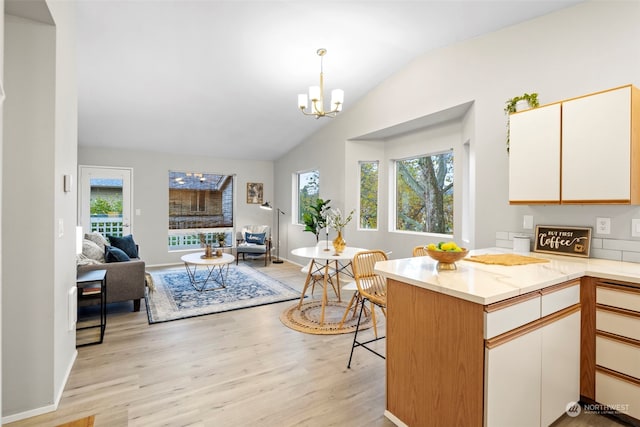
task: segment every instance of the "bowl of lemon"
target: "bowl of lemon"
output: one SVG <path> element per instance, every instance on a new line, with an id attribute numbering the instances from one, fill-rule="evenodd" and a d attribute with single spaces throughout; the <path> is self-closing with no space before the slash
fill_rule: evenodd
<path id="1" fill-rule="evenodd" d="M 432 243 L 426 246 L 427 253 L 432 258 L 437 261 L 437 270 L 454 270 L 457 268 L 455 262 L 465 257 L 469 252 L 467 249 L 459 247 L 455 242 L 441 242 L 437 244 Z"/>

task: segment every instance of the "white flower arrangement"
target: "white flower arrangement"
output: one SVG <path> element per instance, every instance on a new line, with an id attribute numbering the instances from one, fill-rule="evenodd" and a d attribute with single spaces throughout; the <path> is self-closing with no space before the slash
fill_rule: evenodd
<path id="1" fill-rule="evenodd" d="M 341 231 L 352 219 L 355 210 L 351 210 L 346 219 L 339 208 L 329 210 L 326 215 L 326 219 L 327 225 L 337 231 Z"/>

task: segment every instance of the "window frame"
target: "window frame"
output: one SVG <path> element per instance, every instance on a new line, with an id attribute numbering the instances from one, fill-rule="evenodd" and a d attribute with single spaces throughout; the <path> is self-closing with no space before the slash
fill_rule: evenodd
<path id="1" fill-rule="evenodd" d="M 167 249 L 168 253 L 175 252 L 201 250 L 200 234 L 204 235 L 206 242 L 218 242 L 214 234 L 221 233 L 226 234 L 225 247 L 233 246 L 235 242 L 236 204 L 237 182 L 235 174 L 230 174 L 207 172 L 188 172 L 177 170 L 168 170 L 169 179 L 168 192 L 172 192 L 171 181 L 177 176 L 216 177 L 225 181 L 229 180 L 230 194 L 222 187 L 217 191 L 221 191 L 223 210 L 225 217 L 230 211 L 230 219 L 226 219 L 224 225 L 216 226 L 199 226 L 187 228 L 171 228 L 171 210 L 177 206 L 174 199 L 173 204 L 170 193 L 168 198 L 169 220 L 167 242 Z M 214 191 L 209 189 L 186 189 L 191 192 L 189 196 L 189 208 L 184 212 L 195 213 L 202 213 L 207 211 L 207 192 Z M 195 210 L 193 205 L 194 197 L 196 202 Z M 230 206 L 224 201 L 230 199 Z"/>
<path id="2" fill-rule="evenodd" d="M 294 205 L 292 211 L 296 213 L 292 216 L 292 220 L 294 224 L 304 226 L 304 223 L 302 217 L 303 211 L 301 210 L 300 197 L 301 192 L 300 183 L 300 179 L 301 175 L 307 174 L 311 174 L 315 173 L 317 180 L 317 190 L 316 197 L 312 200 L 317 200 L 320 196 L 320 172 L 318 168 L 309 169 L 295 172 L 292 177 L 294 186 L 293 184 L 294 193 L 292 199 Z"/>
<path id="3" fill-rule="evenodd" d="M 357 229 L 360 231 L 376 231 L 380 230 L 380 190 L 381 168 L 379 160 L 358 160 L 358 175 L 357 179 L 358 187 L 357 198 L 358 214 Z M 363 164 L 375 164 L 377 177 L 376 182 L 376 211 L 375 215 L 376 219 L 376 227 L 372 228 L 366 228 L 362 227 L 362 217 L 361 217 L 363 210 L 361 205 L 362 199 L 362 168 Z"/>
<path id="4" fill-rule="evenodd" d="M 453 238 L 455 234 L 455 209 L 456 199 L 455 192 L 456 170 L 456 157 L 454 148 L 445 148 L 447 149 L 436 150 L 420 154 L 411 155 L 404 157 L 395 158 L 389 160 L 389 169 L 392 173 L 389 174 L 390 201 L 389 206 L 389 231 L 395 233 L 435 237 L 442 238 Z M 451 216 L 451 233 L 440 233 L 428 231 L 402 230 L 397 228 L 398 210 L 397 212 L 398 196 L 397 176 L 398 174 L 398 162 L 409 160 L 441 155 L 451 152 L 453 165 L 452 175 L 453 185 L 451 204 L 452 213 Z"/>

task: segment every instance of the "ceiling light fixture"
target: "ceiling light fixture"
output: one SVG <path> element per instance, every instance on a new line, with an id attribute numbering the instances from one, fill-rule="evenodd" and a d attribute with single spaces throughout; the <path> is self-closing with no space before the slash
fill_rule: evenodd
<path id="1" fill-rule="evenodd" d="M 335 117 L 340 111 L 341 113 L 344 100 L 344 91 L 340 89 L 334 89 L 331 93 L 331 104 L 330 111 L 324 111 L 324 95 L 323 72 L 323 57 L 327 52 L 327 50 L 323 48 L 317 49 L 317 55 L 320 56 L 320 86 L 311 86 L 309 89 L 309 95 L 303 94 L 298 94 L 298 106 L 303 114 L 313 116 L 317 119 L 321 117 Z M 308 104 L 308 99 L 311 99 L 311 111 L 306 111 Z"/>

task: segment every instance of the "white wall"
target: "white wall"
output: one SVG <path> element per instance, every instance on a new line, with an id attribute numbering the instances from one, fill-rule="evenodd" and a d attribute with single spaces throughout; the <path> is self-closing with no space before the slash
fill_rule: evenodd
<path id="1" fill-rule="evenodd" d="M 141 256 L 148 265 L 180 263 L 180 257 L 185 252 L 168 252 L 167 245 L 168 215 L 168 170 L 229 174 L 236 174 L 236 209 L 235 213 L 236 229 L 248 224 L 273 224 L 274 218 L 273 213 L 260 208 L 258 204 L 246 204 L 246 182 L 260 182 L 264 184 L 264 201 L 273 201 L 273 161 L 247 161 L 203 156 L 181 155 L 153 152 L 117 150 L 86 147 L 80 147 L 78 151 L 78 161 L 80 165 L 126 167 L 133 168 L 133 212 L 140 208 L 141 216 L 133 216 L 133 237 L 140 246 Z"/>
<path id="2" fill-rule="evenodd" d="M 283 209 L 291 205 L 290 175 L 313 166 L 321 171 L 321 197 L 331 199 L 334 207 L 345 208 L 345 200 L 353 199 L 354 183 L 341 181 L 346 172 L 359 158 L 360 152 L 346 149 L 348 140 L 406 123 L 466 103 L 474 103 L 472 115 L 464 119 L 464 135 L 471 140 L 473 220 L 474 229 L 470 239 L 475 247 L 495 246 L 496 231 L 521 231 L 522 215 L 532 213 L 537 224 L 594 226 L 596 216 L 612 217 L 612 238 L 630 239 L 630 218 L 640 217 L 640 208 L 620 206 L 544 206 L 534 207 L 508 205 L 508 155 L 505 148 L 506 120 L 503 110 L 506 99 L 527 92 L 538 92 L 543 104 L 626 84 L 640 85 L 640 57 L 637 53 L 637 43 L 640 38 L 640 2 L 611 1 L 607 2 L 591 1 L 506 29 L 425 54 L 389 78 L 354 105 L 348 105 L 338 118 L 276 162 L 276 198 Z M 414 241 L 401 234 L 382 232 L 380 247 L 393 250 L 395 256 L 408 256 Z M 348 229 L 348 244 L 365 246 L 371 239 L 366 233 Z M 286 244 L 292 248 L 309 243 L 294 226 Z M 382 193 L 380 202 L 382 210 L 388 209 L 387 193 Z M 344 164 L 331 161 L 345 154 L 347 158 Z M 454 238 L 461 239 L 458 229 Z"/>
<path id="3" fill-rule="evenodd" d="M 0 0 L 0 80 L 2 83 L 4 90 L 4 0 Z M 3 140 L 3 106 L 0 104 L 0 224 L 2 224 L 2 175 L 3 171 L 2 162 Z M 2 322 L 2 264 L 0 261 L 0 368 L 2 367 Z M 3 393 L 2 380 L 2 369 L 0 369 L 0 426 L 2 423 L 2 397 Z M 2 259 L 2 227 L 0 227 L 0 260 Z"/>
<path id="4" fill-rule="evenodd" d="M 77 222 L 77 201 L 75 189 L 77 185 L 77 100 L 75 10 L 74 2 L 49 1 L 47 4 L 56 24 L 55 101 L 55 134 L 53 187 L 55 228 L 60 220 L 63 222 L 64 234 L 54 240 L 54 292 L 53 296 L 54 310 L 54 363 L 53 394 L 55 403 L 59 402 L 76 355 L 75 344 L 76 338 L 75 329 L 69 331 L 68 316 L 68 291 L 75 286 L 76 273 L 75 252 L 75 226 Z M 72 191 L 64 192 L 64 175 L 70 175 L 72 180 Z"/>
<path id="5" fill-rule="evenodd" d="M 7 98 L 4 107 L 2 186 L 2 233 L 4 245 L 2 260 L 2 389 L 6 391 L 2 396 L 3 423 L 55 410 L 75 358 L 75 332 L 67 327 L 67 292 L 75 283 L 75 241 L 74 232 L 76 204 L 75 196 L 63 193 L 63 174 L 75 174 L 77 120 L 75 87 L 74 6 L 72 2 L 57 2 L 49 8 L 45 2 L 6 2 L 5 7 L 4 81 Z"/>
<path id="6" fill-rule="evenodd" d="M 3 239 L 6 245 L 2 260 L 3 281 L 3 389 L 13 391 L 3 395 L 4 416 L 53 403 L 53 368 L 54 272 L 54 199 L 53 195 L 55 131 L 54 127 L 55 79 L 55 26 L 32 21 L 24 18 L 5 15 L 5 87 L 6 91 L 3 160 Z M 11 242 L 10 250 L 6 242 Z"/>

